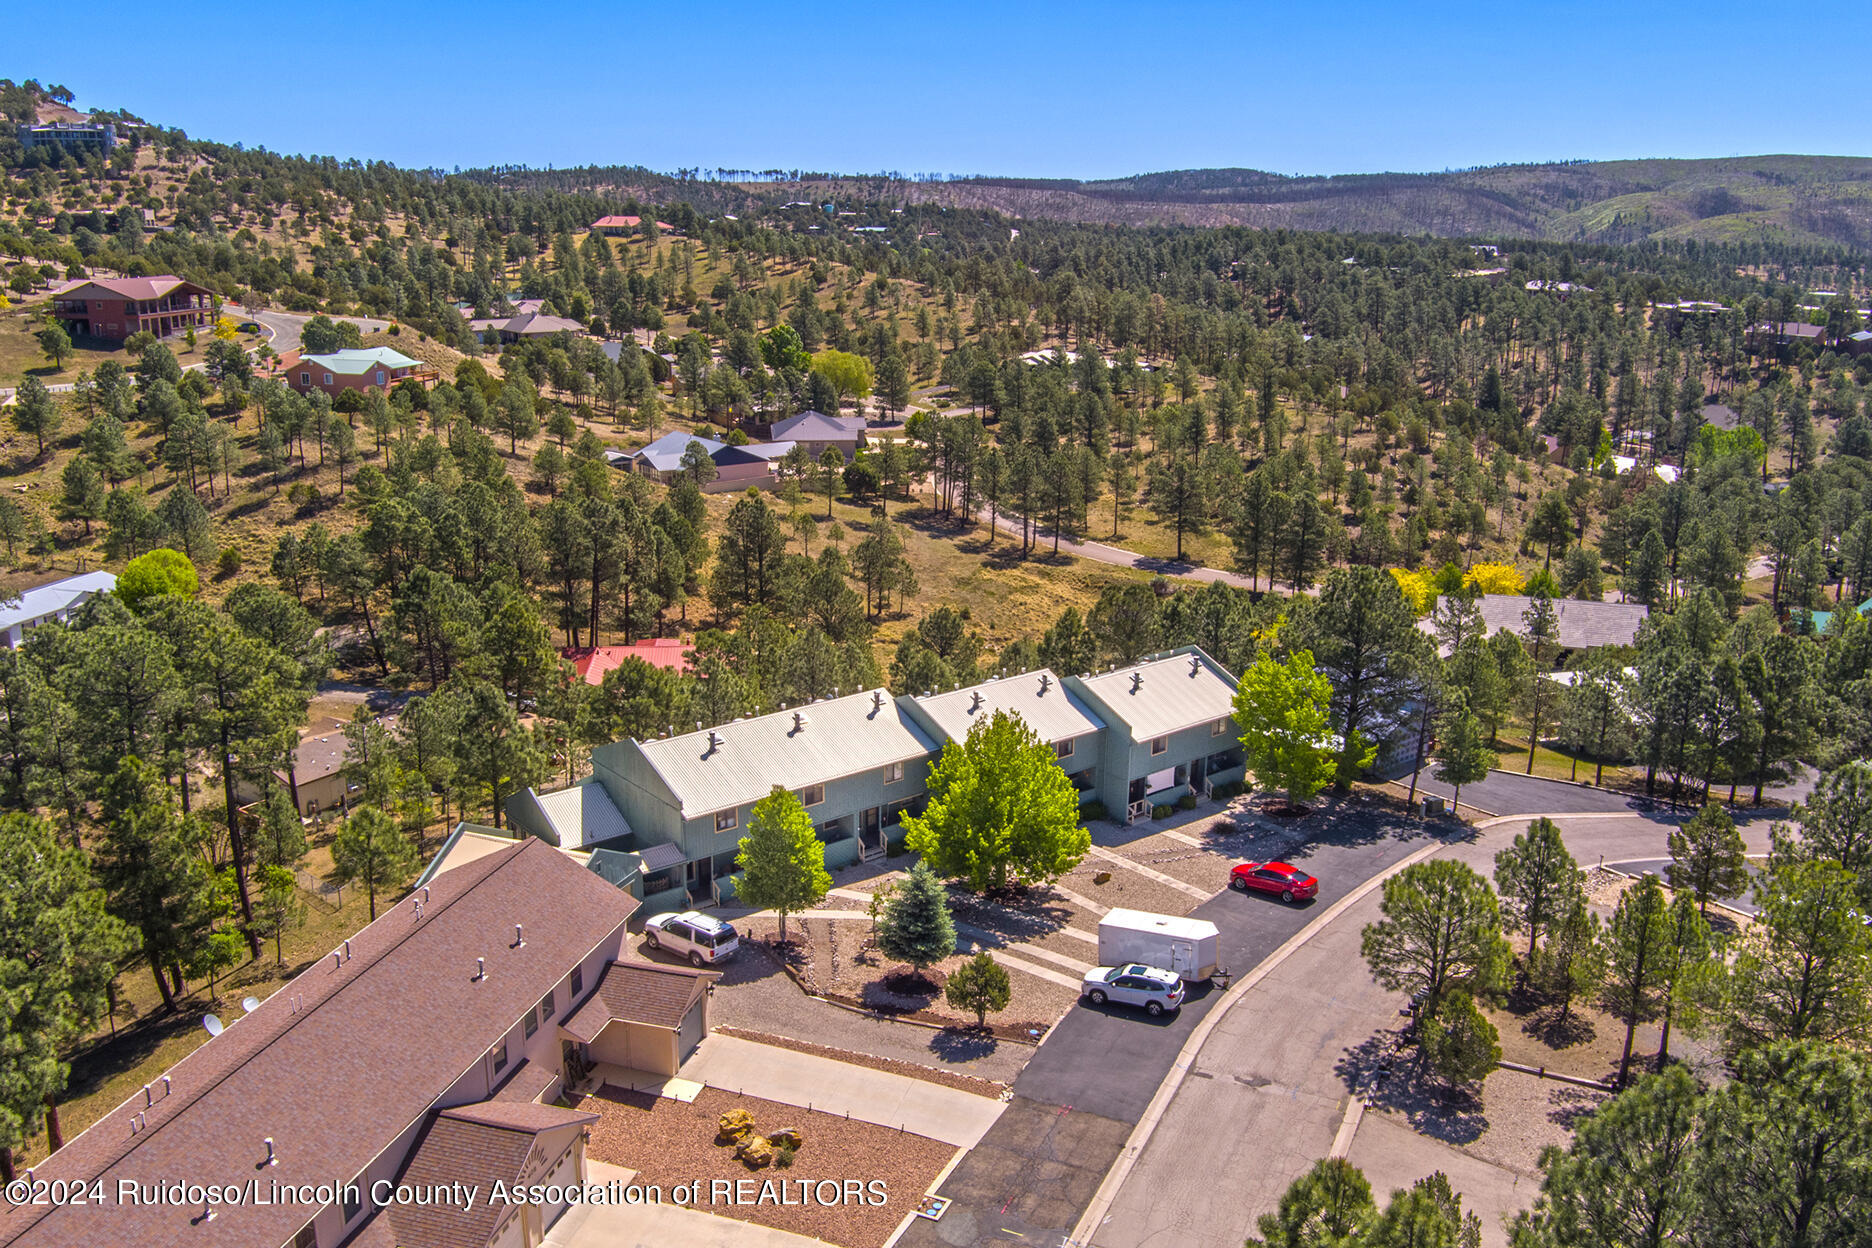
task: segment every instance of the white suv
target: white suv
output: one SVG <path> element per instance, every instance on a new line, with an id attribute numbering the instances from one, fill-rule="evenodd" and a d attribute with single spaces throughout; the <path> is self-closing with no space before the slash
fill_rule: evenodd
<path id="1" fill-rule="evenodd" d="M 1082 994 L 1097 1006 L 1107 1001 L 1143 1007 L 1152 1017 L 1180 1009 L 1184 996 L 1182 977 L 1173 972 L 1138 964 L 1128 964 L 1117 967 L 1099 967 L 1085 974 L 1082 984 Z"/>
<path id="2" fill-rule="evenodd" d="M 646 920 L 644 931 L 647 946 L 685 957 L 698 967 L 728 960 L 738 950 L 738 936 L 731 924 L 699 912 L 691 911 L 674 914 L 661 914 Z"/>

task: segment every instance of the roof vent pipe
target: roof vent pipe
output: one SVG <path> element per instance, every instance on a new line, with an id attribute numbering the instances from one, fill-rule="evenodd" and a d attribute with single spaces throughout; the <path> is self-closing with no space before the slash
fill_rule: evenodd
<path id="1" fill-rule="evenodd" d="M 977 691 L 972 694 L 970 711 L 973 712 L 979 709 L 983 703 L 981 692 Z"/>
<path id="2" fill-rule="evenodd" d="M 884 702 L 884 696 L 882 691 L 874 691 L 872 701 L 874 709 L 882 709 Z"/>
<path id="3" fill-rule="evenodd" d="M 475 981 L 480 981 L 486 979 L 485 962 L 485 957 L 476 957 L 477 970 L 475 976 L 473 977 Z"/>
<path id="4" fill-rule="evenodd" d="M 271 1137 L 266 1137 L 264 1141 L 267 1152 L 265 1165 L 269 1167 L 275 1167 L 278 1165 L 275 1147 L 275 1140 Z"/>
<path id="5" fill-rule="evenodd" d="M 344 960 L 349 961 L 352 956 L 351 942 L 348 938 L 343 941 L 343 950 Z"/>
<path id="6" fill-rule="evenodd" d="M 1135 693 L 1140 690 L 1143 683 L 1143 677 L 1141 672 L 1133 672 L 1132 679 L 1131 692 Z"/>
<path id="7" fill-rule="evenodd" d="M 430 887 L 425 885 L 422 890 L 422 900 L 426 905 L 430 899 Z"/>
<path id="8" fill-rule="evenodd" d="M 1045 693 L 1051 685 L 1051 679 L 1049 674 L 1042 672 L 1039 678 L 1039 689 L 1041 693 Z"/>
<path id="9" fill-rule="evenodd" d="M 171 1089 L 171 1076 L 165 1075 L 160 1079 L 163 1085 L 165 1097 L 169 1096 Z"/>
<path id="10" fill-rule="evenodd" d="M 1198 675 L 1201 669 L 1201 660 L 1196 654 L 1190 654 L 1190 671 L 1189 673 L 1192 678 Z"/>
<path id="11" fill-rule="evenodd" d="M 334 959 L 334 971 L 340 968 L 342 961 L 342 955 L 339 951 L 334 950 L 332 955 Z"/>
<path id="12" fill-rule="evenodd" d="M 802 731 L 810 721 L 804 712 L 796 711 L 793 715 L 794 730 L 798 732 Z"/>
<path id="13" fill-rule="evenodd" d="M 523 935 L 523 924 L 515 923 L 514 928 L 515 934 L 513 948 L 523 947 L 525 943 Z"/>

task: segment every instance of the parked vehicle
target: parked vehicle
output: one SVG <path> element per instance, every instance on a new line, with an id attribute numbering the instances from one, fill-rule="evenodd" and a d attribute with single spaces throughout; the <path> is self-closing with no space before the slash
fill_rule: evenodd
<path id="1" fill-rule="evenodd" d="M 1107 1001 L 1144 1008 L 1153 1017 L 1180 1009 L 1184 996 L 1182 979 L 1176 973 L 1136 963 L 1111 967 L 1099 967 L 1085 974 L 1081 993 L 1095 1005 L 1104 1005 Z"/>
<path id="2" fill-rule="evenodd" d="M 1256 891 L 1279 895 L 1284 902 L 1312 899 L 1318 892 L 1318 880 L 1298 868 L 1283 862 L 1244 862 L 1232 868 L 1229 886 L 1239 891 Z"/>
<path id="3" fill-rule="evenodd" d="M 685 956 L 696 967 L 723 962 L 732 957 L 738 948 L 738 935 L 732 924 L 699 912 L 687 912 L 656 915 L 646 921 L 644 929 L 646 944 L 651 948 Z"/>
<path id="4" fill-rule="evenodd" d="M 1099 960 L 1113 966 L 1135 962 L 1179 975 L 1183 980 L 1204 980 L 1215 974 L 1219 960 L 1219 931 L 1213 923 L 1203 920 L 1116 908 L 1105 915 L 1099 923 Z"/>

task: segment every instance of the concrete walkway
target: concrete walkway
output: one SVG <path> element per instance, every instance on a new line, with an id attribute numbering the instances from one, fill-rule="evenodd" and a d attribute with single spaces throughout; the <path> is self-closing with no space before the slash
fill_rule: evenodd
<path id="1" fill-rule="evenodd" d="M 900 1129 L 965 1148 L 973 1147 L 1000 1116 L 1005 1103 L 923 1080 L 724 1035 L 710 1035 L 680 1070 L 681 1077 L 720 1089 Z"/>
<path id="2" fill-rule="evenodd" d="M 580 1205 L 568 1210 L 551 1229 L 542 1242 L 543 1248 L 668 1248 L 672 1244 L 687 1248 L 827 1248 L 824 1241 L 734 1218 L 718 1216 L 696 1209 L 666 1203 L 634 1206 Z"/>

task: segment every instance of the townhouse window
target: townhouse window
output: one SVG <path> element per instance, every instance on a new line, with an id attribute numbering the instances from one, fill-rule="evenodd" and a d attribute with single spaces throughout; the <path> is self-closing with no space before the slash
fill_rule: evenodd
<path id="1" fill-rule="evenodd" d="M 1224 735 L 1226 731 L 1228 722 L 1228 718 L 1221 718 L 1212 722 L 1210 729 L 1212 737 Z"/>
<path id="2" fill-rule="evenodd" d="M 291 1248 L 317 1248 L 317 1234 L 315 1224 L 309 1223 L 301 1228 L 292 1241 Z"/>
<path id="3" fill-rule="evenodd" d="M 555 1000 L 553 991 L 549 989 L 537 1008 L 542 1019 L 549 1019 L 553 1016 L 555 1008 Z"/>
<path id="4" fill-rule="evenodd" d="M 531 1038 L 537 1033 L 539 1025 L 538 1008 L 529 1009 L 523 1020 L 524 1034 L 526 1038 Z"/>
<path id="5" fill-rule="evenodd" d="M 1055 742 L 1056 759 L 1064 759 L 1074 756 L 1075 743 L 1071 738 Z"/>
<path id="6" fill-rule="evenodd" d="M 1153 739 L 1150 744 L 1150 753 L 1154 756 L 1166 752 L 1168 740 L 1167 736 L 1160 736 Z"/>
<path id="7" fill-rule="evenodd" d="M 347 1185 L 342 1202 L 342 1211 L 344 1224 L 348 1224 L 358 1216 L 363 1206 L 363 1193 L 365 1185 L 365 1176 L 361 1173 L 351 1184 Z"/>
<path id="8" fill-rule="evenodd" d="M 497 1074 L 505 1068 L 509 1061 L 508 1044 L 504 1037 L 492 1050 L 492 1070 Z"/>
<path id="9" fill-rule="evenodd" d="M 901 762 L 887 763 L 884 769 L 884 782 L 888 784 L 899 782 L 903 779 L 905 765 Z"/>
<path id="10" fill-rule="evenodd" d="M 569 990 L 570 996 L 575 997 L 582 992 L 584 979 L 582 966 L 575 966 L 571 972 L 569 982 Z"/>
<path id="11" fill-rule="evenodd" d="M 715 815 L 715 829 L 719 832 L 734 829 L 737 825 L 737 812 L 734 808 L 720 812 Z"/>
<path id="12" fill-rule="evenodd" d="M 825 799 L 824 784 L 815 784 L 807 786 L 801 790 L 800 796 L 803 805 L 809 807 L 815 806 L 823 803 Z"/>

